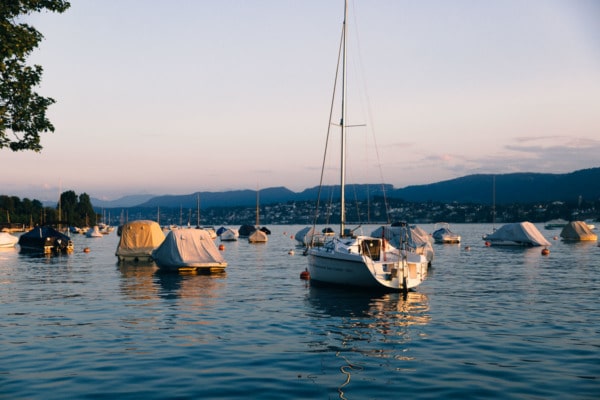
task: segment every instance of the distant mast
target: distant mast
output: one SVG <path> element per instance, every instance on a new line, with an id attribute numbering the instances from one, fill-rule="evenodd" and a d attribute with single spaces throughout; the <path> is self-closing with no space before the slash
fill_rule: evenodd
<path id="1" fill-rule="evenodd" d="M 199 194 L 197 194 L 197 227 L 200 228 L 200 201 Z"/>
<path id="2" fill-rule="evenodd" d="M 259 223 L 259 190 L 257 186 L 256 197 L 256 226 L 258 229 Z"/>

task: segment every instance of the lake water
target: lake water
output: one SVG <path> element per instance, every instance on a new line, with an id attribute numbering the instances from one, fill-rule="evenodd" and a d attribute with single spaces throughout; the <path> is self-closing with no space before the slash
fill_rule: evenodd
<path id="1" fill-rule="evenodd" d="M 600 249 L 596 242 L 568 244 L 552 238 L 561 232 L 540 230 L 552 244 L 550 255 L 541 256 L 541 248 L 523 249 L 486 248 L 480 236 L 491 231 L 491 225 L 453 225 L 452 229 L 463 236 L 462 245 L 433 245 L 436 253 L 428 280 L 404 298 L 402 294 L 376 294 L 316 287 L 298 278 L 308 262 L 290 237 L 303 226 L 270 226 L 272 233 L 267 244 L 250 244 L 244 241 L 225 243 L 224 255 L 229 264 L 226 275 L 217 276 L 158 274 L 154 265 L 119 265 L 114 254 L 119 239 L 115 233 L 96 239 L 74 236 L 75 252 L 69 256 L 35 257 L 21 254 L 15 249 L 0 252 L 0 399 L 129 398 L 160 399 L 172 398 L 351 399 L 429 398 L 600 399 Z M 433 225 L 420 225 L 430 233 Z"/>

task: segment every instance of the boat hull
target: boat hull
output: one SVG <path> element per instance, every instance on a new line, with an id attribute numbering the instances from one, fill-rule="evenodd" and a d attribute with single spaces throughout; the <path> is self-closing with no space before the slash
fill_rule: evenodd
<path id="1" fill-rule="evenodd" d="M 164 272 L 186 273 L 199 274 L 213 274 L 224 273 L 228 263 L 198 263 L 196 264 L 192 263 L 185 265 L 171 265 L 157 264 L 160 270 Z"/>
<path id="2" fill-rule="evenodd" d="M 400 252 L 395 248 L 395 253 L 377 249 L 377 253 L 366 254 L 359 249 L 363 248 L 359 239 L 354 245 L 346 246 L 329 243 L 324 246 L 311 248 L 308 252 L 308 266 L 311 281 L 336 285 L 403 291 L 416 287 L 426 279 L 428 264 L 425 256 L 411 252 L 400 257 Z M 371 238 L 367 243 L 381 243 L 379 239 Z"/>

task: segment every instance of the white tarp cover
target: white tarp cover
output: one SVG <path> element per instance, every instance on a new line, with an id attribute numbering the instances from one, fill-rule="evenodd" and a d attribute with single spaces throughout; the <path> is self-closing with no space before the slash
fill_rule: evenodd
<path id="1" fill-rule="evenodd" d="M 561 238 L 566 240 L 587 241 L 597 241 L 597 235 L 593 233 L 585 222 L 581 221 L 572 221 L 567 224 L 562 230 L 560 234 Z"/>
<path id="2" fill-rule="evenodd" d="M 165 236 L 157 222 L 148 220 L 139 220 L 128 222 L 122 226 L 120 240 L 117 248 L 116 255 L 123 257 L 137 257 L 150 256 L 153 250 L 159 246 L 164 241 Z"/>
<path id="3" fill-rule="evenodd" d="M 308 245 L 310 244 L 313 237 L 313 236 L 318 235 L 313 227 L 309 226 L 308 226 L 304 228 L 303 228 L 296 233 L 295 236 L 296 241 L 303 245 Z"/>
<path id="4" fill-rule="evenodd" d="M 152 256 L 158 266 L 164 268 L 197 267 L 226 266 L 226 262 L 214 242 L 209 233 L 202 229 L 173 229 L 167 236 L 161 245 L 152 252 Z"/>
<path id="5" fill-rule="evenodd" d="M 372 237 L 384 237 L 393 246 L 400 249 L 405 241 L 409 247 L 415 249 L 418 254 L 423 254 L 430 264 L 434 257 L 434 252 L 429 235 L 425 230 L 415 225 L 411 226 L 404 224 L 400 226 L 382 226 L 374 230 L 371 234 Z"/>
<path id="6" fill-rule="evenodd" d="M 510 223 L 503 226 L 493 233 L 485 236 L 485 240 L 494 241 L 503 241 L 520 243 L 524 245 L 539 246 L 550 246 L 551 244 L 546 239 L 532 223 L 525 221 L 527 222 L 514 223 Z"/>

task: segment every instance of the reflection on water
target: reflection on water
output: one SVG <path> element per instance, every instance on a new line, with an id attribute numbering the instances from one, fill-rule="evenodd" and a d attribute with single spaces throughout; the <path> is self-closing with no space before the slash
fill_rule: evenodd
<path id="1" fill-rule="evenodd" d="M 117 268 L 121 274 L 122 278 L 120 282 L 120 291 L 128 298 L 135 300 L 139 300 L 154 299 L 158 297 L 158 291 L 154 284 L 154 275 L 157 268 L 156 264 L 152 261 L 148 262 L 132 262 L 124 261 L 117 263 Z"/>
<path id="2" fill-rule="evenodd" d="M 396 364 L 412 363 L 416 360 L 406 354 L 412 343 L 423 335 L 418 327 L 427 325 L 430 321 L 428 296 L 421 292 L 395 293 L 388 293 L 373 295 L 365 292 L 327 287 L 311 286 L 306 300 L 314 311 L 314 323 L 321 326 L 322 331 L 317 335 L 318 339 L 309 343 L 310 351 L 318 353 L 334 353 L 343 380 L 338 382 L 338 393 L 341 398 L 345 398 L 345 389 L 354 374 L 363 371 L 363 365 L 374 363 L 368 359 L 385 359 Z M 396 371 L 414 367 L 397 365 L 389 369 Z"/>
<path id="3" fill-rule="evenodd" d="M 125 296 L 135 300 L 152 299 L 177 299 L 182 298 L 193 299 L 196 306 L 213 302 L 216 298 L 215 289 L 219 288 L 226 277 L 226 273 L 218 274 L 190 274 L 164 273 L 160 271 L 154 262 L 120 262 L 116 265 L 122 276 L 120 287 L 121 291 Z"/>
<path id="4" fill-rule="evenodd" d="M 336 316 L 368 321 L 369 327 L 376 327 L 378 323 L 384 321 L 395 326 L 407 326 L 415 324 L 427 324 L 430 318 L 428 314 L 429 308 L 427 296 L 423 293 L 411 291 L 406 294 L 396 292 L 378 294 L 374 296 L 368 292 L 349 290 L 345 288 L 322 287 L 311 285 L 307 300 L 314 309 L 329 316 Z"/>
<path id="5" fill-rule="evenodd" d="M 164 273 L 156 272 L 155 279 L 158 283 L 160 288 L 159 295 L 161 298 L 168 299 L 180 298 L 185 299 L 193 299 L 193 306 L 202 306 L 208 304 L 214 303 L 218 296 L 218 289 L 223 286 L 226 274 L 182 274 Z"/>

